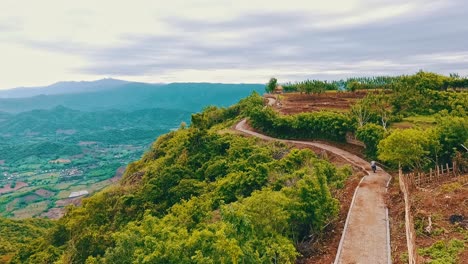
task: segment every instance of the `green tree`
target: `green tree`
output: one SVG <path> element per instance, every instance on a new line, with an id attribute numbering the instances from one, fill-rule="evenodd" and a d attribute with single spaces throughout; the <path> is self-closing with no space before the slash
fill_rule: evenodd
<path id="1" fill-rule="evenodd" d="M 365 150 L 368 157 L 372 158 L 376 158 L 377 154 L 377 146 L 379 142 L 383 139 L 385 130 L 382 127 L 372 123 L 368 123 L 368 124 L 358 128 L 356 132 L 356 137 L 360 140 L 364 142 L 366 146 L 366 150 Z"/>
<path id="2" fill-rule="evenodd" d="M 350 82 L 346 85 L 346 89 L 351 92 L 354 92 L 359 89 L 360 85 L 360 83 L 356 81 L 352 81 Z"/>
<path id="3" fill-rule="evenodd" d="M 422 169 L 425 164 L 428 160 L 428 154 L 430 154 L 430 141 L 427 132 L 415 129 L 407 129 L 403 130 L 399 129 L 394 131 L 386 138 L 381 141 L 378 145 L 378 158 L 391 164 L 396 165 L 400 164 L 404 167 L 408 167 L 412 169 Z"/>
<path id="4" fill-rule="evenodd" d="M 274 91 L 277 85 L 277 79 L 273 77 L 271 77 L 265 88 L 266 92 L 271 93 Z"/>
<path id="5" fill-rule="evenodd" d="M 413 113 L 420 114 L 431 114 L 436 111 L 441 110 L 439 106 L 442 100 L 440 100 L 438 92 L 444 90 L 445 84 L 448 77 L 433 73 L 421 71 L 414 75 L 401 77 L 397 82 L 392 83 L 392 88 L 393 92 L 391 97 L 391 103 L 394 111 L 409 114 Z"/>
<path id="6" fill-rule="evenodd" d="M 437 117 L 437 125 L 435 131 L 441 146 L 440 157 L 442 162 L 449 162 L 452 157 L 455 153 L 457 149 L 462 150 L 462 145 L 468 138 L 468 121 L 467 117 L 462 117 L 452 116 L 445 114 L 443 114 Z"/>

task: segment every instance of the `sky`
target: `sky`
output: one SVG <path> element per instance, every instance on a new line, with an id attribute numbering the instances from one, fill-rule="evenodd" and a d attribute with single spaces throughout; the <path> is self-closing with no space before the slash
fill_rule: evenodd
<path id="1" fill-rule="evenodd" d="M 113 78 L 153 83 L 175 82 L 266 83 L 270 77 L 276 77 L 281 82 L 309 79 L 337 79 L 355 76 L 390 75 L 411 74 L 423 69 L 444 74 L 457 73 L 468 76 L 468 0 L 343 0 L 265 1 L 247 0 L 228 1 L 220 0 L 129 0 L 86 0 L 74 1 L 52 0 L 0 0 L 0 89 L 24 86 L 39 86 L 61 81 L 93 80 L 103 78 Z"/>

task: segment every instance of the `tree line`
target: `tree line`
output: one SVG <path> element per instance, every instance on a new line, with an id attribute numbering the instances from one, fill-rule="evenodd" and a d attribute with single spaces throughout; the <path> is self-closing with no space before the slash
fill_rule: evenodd
<path id="1" fill-rule="evenodd" d="M 352 77 L 345 79 L 326 81 L 328 80 L 310 80 L 291 82 L 287 82 L 280 84 L 283 88 L 283 92 L 298 92 L 307 94 L 314 93 L 322 93 L 329 90 L 346 91 L 366 90 L 371 89 L 394 90 L 401 89 L 401 84 L 416 79 L 418 79 L 419 84 L 425 88 L 429 88 L 433 90 L 445 91 L 449 89 L 464 89 L 468 88 L 468 77 L 461 77 L 457 74 L 451 74 L 447 76 L 429 72 L 420 71 L 413 75 L 385 76 L 361 77 Z M 266 92 L 272 93 L 278 84 L 278 80 L 272 77 L 265 87 Z"/>

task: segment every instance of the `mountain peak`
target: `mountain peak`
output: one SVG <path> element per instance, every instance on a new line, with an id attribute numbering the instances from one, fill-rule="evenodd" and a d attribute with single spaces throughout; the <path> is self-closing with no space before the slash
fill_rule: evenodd
<path id="1" fill-rule="evenodd" d="M 93 84 L 112 83 L 117 83 L 122 84 L 127 83 L 130 81 L 121 80 L 108 77 L 109 78 L 104 78 L 91 81 L 79 80 L 81 81 L 60 81 L 44 87 L 49 87 L 59 85 L 72 85 L 77 84 L 82 85 Z"/>

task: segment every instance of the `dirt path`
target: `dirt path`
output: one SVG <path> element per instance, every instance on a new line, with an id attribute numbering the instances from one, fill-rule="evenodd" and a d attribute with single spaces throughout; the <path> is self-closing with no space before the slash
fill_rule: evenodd
<path id="1" fill-rule="evenodd" d="M 368 175 L 364 177 L 355 192 L 351 206 L 347 217 L 345 226 L 335 260 L 335 264 L 386 264 L 391 263 L 388 215 L 388 211 L 384 201 L 384 196 L 386 192 L 386 188 L 391 176 L 379 167 L 376 174 L 370 171 L 369 163 L 355 155 L 341 149 L 326 144 L 306 141 L 284 140 L 273 138 L 250 130 L 246 124 L 246 118 L 235 126 L 235 129 L 243 133 L 265 140 L 275 140 L 283 142 L 316 147 L 335 153 L 354 165 L 359 167 L 366 171 Z"/>
<path id="2" fill-rule="evenodd" d="M 276 99 L 268 97 L 266 98 L 268 101 L 268 106 L 272 106 L 276 103 Z"/>

